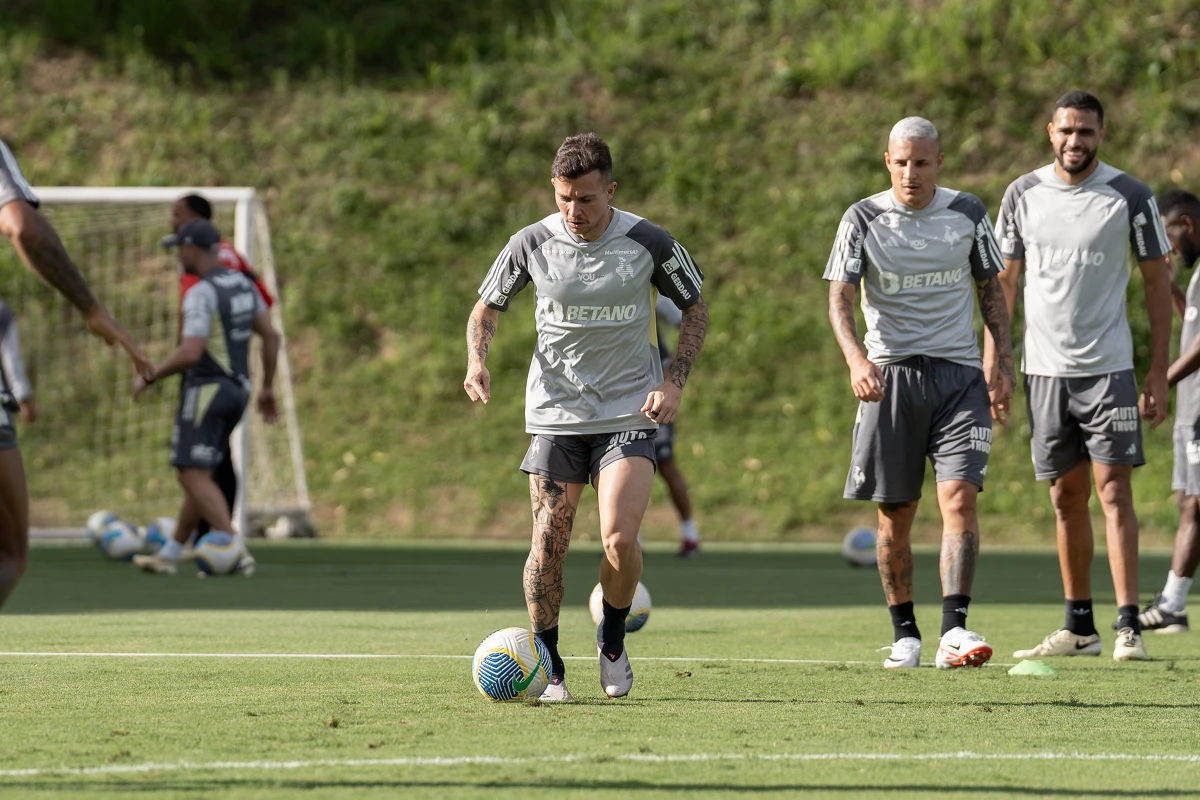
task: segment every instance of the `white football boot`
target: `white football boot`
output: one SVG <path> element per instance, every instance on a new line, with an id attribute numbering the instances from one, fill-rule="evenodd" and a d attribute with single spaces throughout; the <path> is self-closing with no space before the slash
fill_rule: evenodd
<path id="1" fill-rule="evenodd" d="M 541 702 L 551 703 L 570 702 L 573 698 L 566 685 L 564 679 L 560 678 L 552 678 L 550 682 L 539 698 Z"/>
<path id="2" fill-rule="evenodd" d="M 883 663 L 884 667 L 889 669 L 919 667 L 922 640 L 912 637 L 905 637 L 888 646 L 879 649 L 881 650 L 890 650 L 890 654 Z"/>
<path id="3" fill-rule="evenodd" d="M 149 555 L 137 555 L 133 556 L 132 563 L 139 569 L 147 573 L 163 575 L 175 575 L 177 571 L 177 562 L 165 558 L 158 554 L 153 554 Z"/>
<path id="4" fill-rule="evenodd" d="M 609 698 L 623 697 L 628 694 L 632 687 L 633 681 L 633 674 L 628 656 L 627 647 L 622 647 L 622 653 L 615 660 L 611 660 L 603 653 L 603 624 L 597 627 L 597 644 L 601 686 Z"/>
<path id="5" fill-rule="evenodd" d="M 1102 651 L 1102 644 L 1098 633 L 1085 636 L 1075 634 L 1065 628 L 1054 632 L 1046 637 L 1042 643 L 1031 649 L 1014 651 L 1014 657 L 1021 659 L 1039 658 L 1049 656 L 1099 656 Z"/>
<path id="6" fill-rule="evenodd" d="M 986 663 L 993 654 L 992 647 L 978 634 L 960 627 L 955 627 L 940 638 L 935 664 L 937 668 L 978 667 Z"/>
<path id="7" fill-rule="evenodd" d="M 1141 634 L 1137 633 L 1129 626 L 1118 631 L 1113 653 L 1114 661 L 1148 660 Z"/>

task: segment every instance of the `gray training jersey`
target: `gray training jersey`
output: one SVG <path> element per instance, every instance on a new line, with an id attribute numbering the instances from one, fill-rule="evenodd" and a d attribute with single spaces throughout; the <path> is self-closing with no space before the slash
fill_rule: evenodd
<path id="1" fill-rule="evenodd" d="M 25 200 L 35 207 L 39 206 L 39 201 L 32 188 L 23 175 L 11 151 L 4 142 L 0 139 L 0 208 L 15 200 Z"/>
<path id="2" fill-rule="evenodd" d="M 700 302 L 703 276 L 688 252 L 663 229 L 636 215 L 613 209 L 613 218 L 603 235 L 595 242 L 583 242 L 568 230 L 559 212 L 517 232 L 501 252 L 478 290 L 481 298 L 489 307 L 504 312 L 512 299 L 529 281 L 535 285 L 537 342 L 527 379 L 526 406 L 527 432 L 538 434 L 591 434 L 655 428 L 655 424 L 640 411 L 649 392 L 663 382 L 655 329 L 656 289 L 683 309 Z"/>
<path id="3" fill-rule="evenodd" d="M 1025 260 L 1025 329 L 1023 370 L 1026 374 L 1053 377 L 1090 377 L 1133 369 L 1132 339 L 1126 315 L 1126 292 L 1129 276 L 1128 252 L 1131 246 L 1138 261 L 1157 259 L 1170 250 L 1152 192 L 1144 183 L 1100 161 L 1093 173 L 1079 185 L 1071 186 L 1058 177 L 1052 163 L 1018 179 L 1007 188 L 995 230 L 1005 259 Z"/>
<path id="4" fill-rule="evenodd" d="M 254 284 L 245 274 L 215 267 L 185 294 L 182 310 L 183 318 L 182 333 L 183 337 L 203 337 L 208 339 L 201 360 L 185 372 L 185 383 L 202 383 L 221 378 L 231 379 L 249 388 L 249 351 L 254 317 L 267 308 Z"/>
<path id="5" fill-rule="evenodd" d="M 985 205 L 974 195 L 938 187 L 928 207 L 914 210 L 898 201 L 891 189 L 855 203 L 844 214 L 824 275 L 825 280 L 862 284 L 862 306 L 867 326 L 865 340 L 869 359 L 876 364 L 893 363 L 919 354 L 980 368 L 981 360 L 973 322 L 976 282 L 995 277 L 1003 268 Z"/>
<path id="6" fill-rule="evenodd" d="M 1176 425 L 1184 425 L 1200 427 L 1200 370 L 1178 382 L 1176 388 Z M 1180 355 L 1186 353 L 1200 333 L 1200 265 L 1196 267 L 1189 282 L 1186 293 L 1186 307 L 1180 339 Z"/>

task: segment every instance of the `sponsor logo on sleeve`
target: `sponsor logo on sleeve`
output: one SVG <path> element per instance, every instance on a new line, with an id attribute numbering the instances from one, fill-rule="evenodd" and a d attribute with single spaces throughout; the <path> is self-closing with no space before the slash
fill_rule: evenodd
<path id="1" fill-rule="evenodd" d="M 671 279 L 683 299 L 687 300 L 691 299 L 692 296 L 690 292 L 685 286 L 677 273 L 671 273 Z"/>
<path id="2" fill-rule="evenodd" d="M 666 273 L 670 274 L 673 273 L 681 266 L 676 256 L 673 256 L 661 265 Z"/>
<path id="3" fill-rule="evenodd" d="M 1133 223 L 1137 250 L 1139 256 L 1143 256 L 1147 255 L 1144 233 L 1143 229 L 1148 223 L 1145 213 L 1138 213 L 1134 218 Z"/>

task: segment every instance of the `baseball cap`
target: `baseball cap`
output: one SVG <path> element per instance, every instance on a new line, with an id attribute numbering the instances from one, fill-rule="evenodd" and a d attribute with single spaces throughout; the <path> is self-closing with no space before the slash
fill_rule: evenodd
<path id="1" fill-rule="evenodd" d="M 200 218 L 189 220 L 181 225 L 177 232 L 162 239 L 160 243 L 163 248 L 168 249 L 186 244 L 193 244 L 203 249 L 210 249 L 218 244 L 220 240 L 220 234 L 211 222 Z"/>

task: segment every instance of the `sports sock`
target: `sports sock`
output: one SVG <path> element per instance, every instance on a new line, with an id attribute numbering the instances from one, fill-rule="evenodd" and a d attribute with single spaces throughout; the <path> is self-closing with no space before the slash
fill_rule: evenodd
<path id="1" fill-rule="evenodd" d="M 551 673 L 552 677 L 565 677 L 565 664 L 559 653 L 558 647 L 559 635 L 559 629 L 557 625 L 553 627 L 539 632 L 535 632 L 535 636 L 546 646 L 550 653 L 551 665 Z"/>
<path id="2" fill-rule="evenodd" d="M 178 541 L 171 539 L 165 543 L 159 551 L 159 555 L 165 559 L 172 561 L 178 561 L 182 553 L 182 546 Z"/>
<path id="3" fill-rule="evenodd" d="M 1162 592 L 1162 599 L 1161 606 L 1165 609 L 1179 614 L 1186 610 L 1186 601 L 1193 579 L 1178 576 L 1171 570 L 1168 574 L 1167 580 Z"/>
<path id="4" fill-rule="evenodd" d="M 609 604 L 606 600 L 602 600 L 603 607 L 602 636 L 604 641 L 603 654 L 611 660 L 615 660 L 623 651 L 623 643 L 625 636 L 625 622 L 631 607 L 616 608 Z"/>
<path id="5" fill-rule="evenodd" d="M 904 603 L 888 606 L 891 615 L 894 629 L 894 641 L 909 637 L 921 640 L 921 635 L 916 622 L 913 601 Z"/>
<path id="6" fill-rule="evenodd" d="M 700 535 L 693 519 L 683 520 L 680 524 L 682 540 L 686 543 L 691 544 L 698 544 L 700 540 Z"/>
<path id="7" fill-rule="evenodd" d="M 1066 602 L 1066 612 L 1065 629 L 1077 635 L 1084 636 L 1093 635 L 1097 633 L 1095 626 L 1091 599 L 1083 600 L 1068 600 Z"/>
<path id="8" fill-rule="evenodd" d="M 1132 628 L 1136 634 L 1141 632 L 1140 623 L 1138 619 L 1138 608 L 1136 604 L 1129 604 L 1118 607 L 1118 619 L 1117 624 L 1118 630 L 1125 628 Z"/>
<path id="9" fill-rule="evenodd" d="M 965 628 L 970 597 L 960 594 L 943 596 L 941 636 L 955 628 Z"/>

